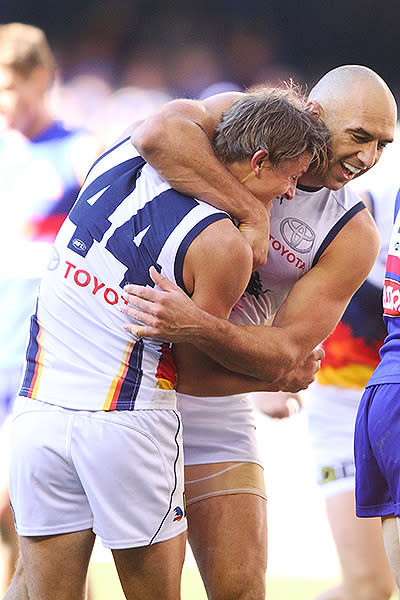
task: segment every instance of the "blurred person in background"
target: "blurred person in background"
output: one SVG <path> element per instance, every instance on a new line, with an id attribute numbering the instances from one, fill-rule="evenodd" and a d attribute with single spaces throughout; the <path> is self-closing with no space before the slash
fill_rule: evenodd
<path id="1" fill-rule="evenodd" d="M 100 149 L 96 140 L 84 130 L 67 129 L 54 116 L 50 107 L 49 96 L 56 71 L 55 59 L 42 30 L 22 23 L 0 24 L 0 189 L 3 219 L 1 225 L 0 245 L 3 257 L 0 268 L 0 309 L 2 316 L 0 327 L 0 423 L 5 424 L 20 382 L 30 317 L 34 309 L 39 281 L 47 265 L 50 248 L 58 230 L 74 202 L 88 168 Z M 3 464 L 0 501 L 0 527 L 3 556 L 3 589 L 7 588 L 13 573 L 18 552 L 17 541 L 8 495 L 8 479 Z M 4 437 L 8 426 L 4 425 Z"/>
<path id="2" fill-rule="evenodd" d="M 233 310 L 229 322 L 212 318 L 196 308 L 190 300 L 170 283 L 154 272 L 154 280 L 165 292 L 135 286 L 127 287 L 132 307 L 123 309 L 143 323 L 141 327 L 132 327 L 132 334 L 176 341 L 189 341 L 230 370 L 254 375 L 268 364 L 273 382 L 276 374 L 301 360 L 332 331 L 343 313 L 350 298 L 368 275 L 378 254 L 379 238 L 375 224 L 359 197 L 346 184 L 369 170 L 379 159 L 385 146 L 393 140 L 396 118 L 396 104 L 388 86 L 376 73 L 365 67 L 351 65 L 334 69 L 323 77 L 310 92 L 309 105 L 314 114 L 322 117 L 331 133 L 331 154 L 328 168 L 322 172 L 311 169 L 301 177 L 295 195 L 274 200 L 270 214 L 262 213 L 213 155 L 210 140 L 221 110 L 241 94 L 224 94 L 206 100 L 201 104 L 185 101 L 174 102 L 133 130 L 132 141 L 146 158 L 180 191 L 191 193 L 234 213 L 246 232 L 255 227 L 262 233 L 254 238 L 262 247 L 255 260 L 260 266 L 265 260 L 265 251 L 271 241 L 267 262 L 256 270 L 245 293 Z M 262 488 L 250 405 L 233 395 L 216 405 L 207 404 L 207 418 L 204 414 L 205 400 L 180 395 L 179 402 L 184 428 L 185 469 L 189 539 L 209 598 L 264 598 L 266 557 L 265 516 L 261 495 L 254 494 L 254 487 Z M 271 327 L 264 325 L 269 318 L 275 318 Z M 251 209 L 244 209 L 245 199 Z"/>
<path id="3" fill-rule="evenodd" d="M 299 413 L 303 406 L 302 392 L 291 393 L 280 391 L 278 392 L 260 392 L 251 394 L 251 401 L 255 408 L 262 413 L 274 419 L 284 419 L 290 417 Z"/>
<path id="4" fill-rule="evenodd" d="M 150 90 L 140 87 L 129 86 L 120 89 L 111 94 L 99 109 L 92 116 L 90 120 L 91 128 L 95 131 L 97 136 L 107 148 L 112 146 L 126 128 L 127 123 L 143 119 L 167 102 L 170 98 L 166 93 L 161 90 Z"/>
<path id="5" fill-rule="evenodd" d="M 343 581 L 341 585 L 318 596 L 318 600 L 387 600 L 391 595 L 394 585 L 384 549 L 381 529 L 377 519 L 360 520 L 355 515 L 354 486 L 354 426 L 357 408 L 365 386 L 379 360 L 379 349 L 383 342 L 386 332 L 382 317 L 382 290 L 388 244 L 391 228 L 390 198 L 385 198 L 379 203 L 374 203 L 373 215 L 376 220 L 383 244 L 378 260 L 366 281 L 354 295 L 339 324 L 323 344 L 325 356 L 316 378 L 317 382 L 309 388 L 305 405 L 308 415 L 309 429 L 317 467 L 318 482 L 325 497 L 328 518 L 341 565 Z"/>
<path id="6" fill-rule="evenodd" d="M 397 586 L 400 587 L 400 547 L 399 508 L 400 504 L 399 489 L 399 422 L 399 329 L 400 265 L 399 256 L 400 243 L 399 234 L 400 230 L 399 209 L 400 194 L 398 189 L 394 201 L 394 221 L 388 247 L 385 276 L 382 299 L 384 324 L 387 328 L 387 334 L 379 354 L 380 359 L 367 384 L 359 404 L 355 421 L 354 445 L 355 465 L 356 515 L 369 520 L 374 517 L 380 517 L 385 548 Z M 390 175 L 390 181 L 393 181 L 393 173 L 397 173 L 398 158 L 394 165 L 394 170 Z"/>

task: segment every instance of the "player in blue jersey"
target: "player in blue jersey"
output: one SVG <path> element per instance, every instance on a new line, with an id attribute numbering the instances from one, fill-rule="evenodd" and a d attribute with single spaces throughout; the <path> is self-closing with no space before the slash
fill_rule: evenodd
<path id="1" fill-rule="evenodd" d="M 13 413 L 10 491 L 21 548 L 22 564 L 29 597 L 65 600 L 83 598 L 88 564 L 96 534 L 111 551 L 127 599 L 180 598 L 180 574 L 184 558 L 186 519 L 183 497 L 183 463 L 180 419 L 176 409 L 176 363 L 184 386 L 196 385 L 210 361 L 191 347 L 182 347 L 172 358 L 170 345 L 156 340 L 134 341 L 123 328 L 123 287 L 127 281 L 151 285 L 148 270 L 153 265 L 181 287 L 201 307 L 225 319 L 245 288 L 251 275 L 252 251 L 227 214 L 191 197 L 176 192 L 136 151 L 127 137 L 100 158 L 90 170 L 77 201 L 56 238 L 46 275 L 42 280 L 36 309 L 32 318 L 25 373 Z M 316 122 L 293 91 L 280 90 L 244 95 L 222 118 L 215 141 L 215 150 L 230 170 L 268 207 L 275 196 L 293 197 L 297 178 L 308 169 L 311 159 L 326 146 L 327 130 L 320 122 Z M 319 364 L 319 353 L 314 353 L 299 377 L 310 380 Z M 244 390 L 264 388 L 262 380 L 237 377 Z M 17 579 L 5 598 L 23 598 Z M 198 372 L 184 373 L 183 363 L 195 357 Z"/>
<path id="2" fill-rule="evenodd" d="M 363 193 L 363 198 L 374 218 L 381 236 L 381 249 L 374 267 L 364 283 L 352 298 L 339 324 L 323 344 L 325 355 L 315 381 L 307 392 L 305 405 L 316 466 L 316 477 L 325 500 L 326 508 L 341 567 L 342 579 L 340 584 L 319 594 L 315 600 L 361 600 L 365 599 L 388 600 L 392 594 L 394 583 L 384 548 L 379 519 L 358 519 L 355 514 L 354 425 L 358 406 L 366 384 L 379 360 L 379 349 L 385 338 L 386 330 L 382 317 L 382 292 L 386 260 L 392 225 L 394 198 L 390 191 L 395 185 L 381 168 L 390 154 L 389 150 L 371 175 L 367 193 Z"/>
<path id="3" fill-rule="evenodd" d="M 385 547 L 397 585 L 400 585 L 400 532 L 399 523 L 400 513 L 399 430 L 399 394 L 400 372 L 399 360 L 400 338 L 399 320 L 400 292 L 400 236 L 400 193 L 398 192 L 395 201 L 394 224 L 389 246 L 383 295 L 383 312 L 388 334 L 380 351 L 380 361 L 369 381 L 360 403 L 356 419 L 355 434 L 356 490 L 356 514 L 360 517 L 381 517 Z"/>
<path id="4" fill-rule="evenodd" d="M 50 247 L 60 226 L 75 200 L 84 177 L 99 149 L 94 137 L 83 131 L 68 129 L 54 117 L 49 105 L 49 93 L 55 74 L 55 59 L 43 32 L 35 27 L 19 23 L 0 25 L 0 194 L 2 199 L 1 248 L 3 259 L 0 268 L 0 305 L 2 314 L 8 316 L 0 321 L 0 425 L 6 419 L 17 391 L 22 370 L 30 316 L 34 308 L 39 280 L 47 265 Z M 0 530 L 4 549 L 3 579 L 2 588 L 7 588 L 13 572 L 17 555 L 17 540 L 8 498 L 7 477 L 1 480 L 0 517 Z M 5 425 L 3 435 L 7 435 Z"/>
<path id="5" fill-rule="evenodd" d="M 258 269 L 244 295 L 232 311 L 231 322 L 218 320 L 202 312 L 174 286 L 153 272 L 153 276 L 164 292 L 132 286 L 127 288 L 132 294 L 129 298 L 141 311 L 129 307 L 128 314 L 139 317 L 146 326 L 130 327 L 133 333 L 174 341 L 189 341 L 230 370 L 268 378 L 282 388 L 282 381 L 276 382 L 286 370 L 297 364 L 330 333 L 340 318 L 350 298 L 366 277 L 376 258 L 379 242 L 375 225 L 360 199 L 345 184 L 370 169 L 379 159 L 386 144 L 393 140 L 396 118 L 396 104 L 388 86 L 376 73 L 365 67 L 351 65 L 335 69 L 324 76 L 311 91 L 309 97 L 310 110 L 324 119 L 332 134 L 332 151 L 328 169 L 323 173 L 311 170 L 302 177 L 293 199 L 289 202 L 284 198 L 273 203 L 269 216 L 213 156 L 209 140 L 219 116 L 240 94 L 223 94 L 199 103 L 188 101 L 172 102 L 133 131 L 133 140 L 153 165 L 180 190 L 197 194 L 206 200 L 227 208 L 244 224 L 244 233 L 249 234 L 249 227 L 261 225 L 249 238 L 263 243 L 254 260 L 260 264 L 270 241 L 267 263 Z M 231 396 L 217 405 L 208 402 L 207 420 L 203 415 L 204 399 L 183 396 L 180 400 L 184 430 L 189 537 L 209 598 L 265 598 L 266 538 L 265 495 L 250 406 L 241 398 Z M 179 146 L 184 135 L 188 137 L 189 151 L 182 153 Z M 273 327 L 260 326 L 273 317 Z M 233 207 L 233 199 L 242 201 Z"/>

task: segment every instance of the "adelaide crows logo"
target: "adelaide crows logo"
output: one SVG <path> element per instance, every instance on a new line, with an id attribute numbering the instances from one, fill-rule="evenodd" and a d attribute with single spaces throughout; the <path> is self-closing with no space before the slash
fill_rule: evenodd
<path id="1" fill-rule="evenodd" d="M 264 293 L 272 290 L 267 289 L 263 289 L 262 284 L 262 282 L 259 273 L 256 271 L 252 273 L 249 283 L 245 291 L 247 293 L 253 296 L 254 296 L 257 300 L 261 293 Z"/>
<path id="2" fill-rule="evenodd" d="M 183 518 L 184 514 L 182 508 L 178 506 L 174 509 L 175 518 L 174 516 L 173 521 L 179 521 Z"/>

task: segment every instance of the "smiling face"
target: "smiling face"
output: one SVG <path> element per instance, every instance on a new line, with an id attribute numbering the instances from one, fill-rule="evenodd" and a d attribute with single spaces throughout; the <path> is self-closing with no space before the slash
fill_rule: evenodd
<path id="1" fill-rule="evenodd" d="M 381 99 L 376 104 L 371 96 L 367 97 L 361 95 L 352 101 L 339 107 L 337 111 L 327 110 L 324 114 L 324 120 L 331 133 L 331 148 L 332 156 L 328 169 L 323 178 L 323 185 L 331 189 L 339 189 L 348 182 L 364 173 L 375 165 L 379 159 L 386 145 L 393 140 L 396 121 L 396 116 L 391 102 L 385 102 Z"/>
<path id="2" fill-rule="evenodd" d="M 328 167 L 324 173 L 307 173 L 301 181 L 302 184 L 318 187 L 323 186 L 333 190 L 339 189 L 374 166 L 379 159 L 386 145 L 393 140 L 397 117 L 395 100 L 387 85 L 376 73 L 365 67 L 351 65 L 337 68 L 325 75 L 310 93 L 309 107 L 313 114 L 320 115 L 331 133 L 331 156 Z"/>

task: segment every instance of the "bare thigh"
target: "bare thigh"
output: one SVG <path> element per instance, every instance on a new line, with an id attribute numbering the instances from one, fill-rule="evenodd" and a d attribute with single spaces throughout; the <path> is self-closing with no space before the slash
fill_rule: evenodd
<path id="1" fill-rule="evenodd" d="M 112 551 L 119 577 L 127 600 L 153 600 L 159 598 L 163 600 L 180 600 L 181 576 L 185 553 L 186 533 L 183 533 L 174 538 L 144 547 Z"/>
<path id="2" fill-rule="evenodd" d="M 95 539 L 95 535 L 90 528 L 82 531 L 52 536 L 40 537 L 30 537 L 20 536 L 19 540 L 25 580 L 30 597 L 39 600 L 83 600 L 85 597 L 88 566 Z"/>
<path id="3" fill-rule="evenodd" d="M 236 493 L 209 497 L 187 505 L 187 509 L 189 542 L 199 568 L 209 599 L 242 598 L 265 599 L 265 574 L 267 562 L 267 533 L 266 500 L 258 495 L 250 493 Z M 200 474 L 204 475 L 207 465 L 191 465 L 190 470 L 190 478 L 194 480 L 197 466 Z"/>

